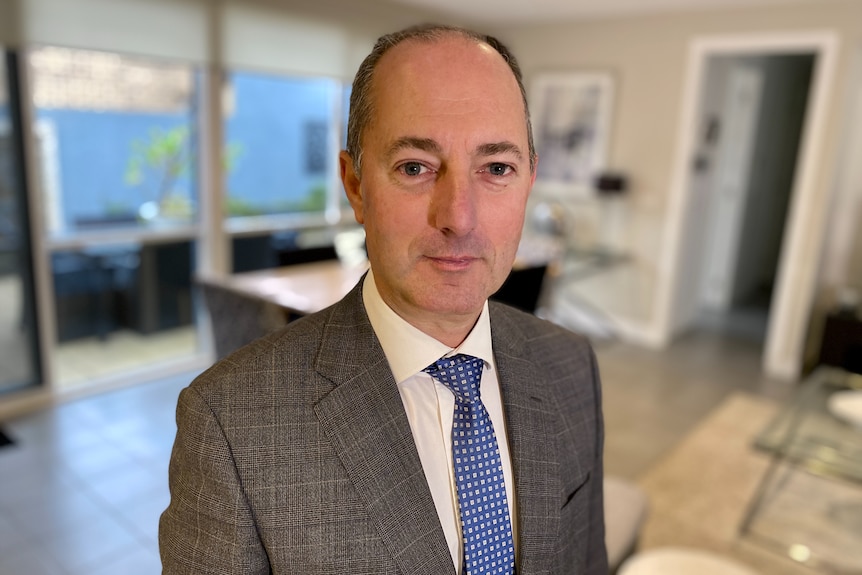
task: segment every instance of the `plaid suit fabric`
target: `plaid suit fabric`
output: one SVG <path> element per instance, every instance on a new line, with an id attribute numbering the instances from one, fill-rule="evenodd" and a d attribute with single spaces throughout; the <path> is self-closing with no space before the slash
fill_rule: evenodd
<path id="1" fill-rule="evenodd" d="M 357 287 L 342 302 L 327 310 L 292 323 L 225 358 L 182 391 L 178 406 L 178 432 L 170 467 L 171 502 L 160 521 L 160 544 L 164 573 L 385 574 L 451 574 L 455 572 L 394 379 L 361 304 L 361 287 Z M 491 305 L 492 335 L 507 419 L 518 508 L 518 573 L 606 573 L 601 508 L 601 424 L 598 382 L 590 349 L 576 336 L 503 306 Z"/>

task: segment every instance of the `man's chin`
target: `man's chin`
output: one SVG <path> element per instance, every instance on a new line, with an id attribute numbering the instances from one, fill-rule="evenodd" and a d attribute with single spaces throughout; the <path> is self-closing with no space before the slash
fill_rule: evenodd
<path id="1" fill-rule="evenodd" d="M 478 316 L 482 309 L 487 298 L 481 293 L 476 292 L 469 294 L 464 293 L 463 288 L 450 290 L 443 288 L 432 292 L 428 292 L 416 302 L 419 307 L 428 312 L 442 316 Z"/>

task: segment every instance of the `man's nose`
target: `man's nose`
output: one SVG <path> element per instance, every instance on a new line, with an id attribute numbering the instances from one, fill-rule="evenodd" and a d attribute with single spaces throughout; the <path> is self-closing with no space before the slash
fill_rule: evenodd
<path id="1" fill-rule="evenodd" d="M 468 173 L 460 173 L 453 170 L 447 170 L 438 177 L 431 201 L 429 217 L 431 225 L 444 232 L 460 236 L 469 233 L 476 227 L 477 221 L 476 189 L 471 181 Z"/>

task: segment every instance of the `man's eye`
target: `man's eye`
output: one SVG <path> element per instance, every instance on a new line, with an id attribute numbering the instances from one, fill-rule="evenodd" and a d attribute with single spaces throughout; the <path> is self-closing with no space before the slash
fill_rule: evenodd
<path id="1" fill-rule="evenodd" d="M 421 163 L 415 162 L 406 162 L 399 167 L 399 170 L 403 173 L 408 176 L 417 176 L 421 174 L 425 171 L 425 167 Z"/>
<path id="2" fill-rule="evenodd" d="M 511 166 L 503 163 L 493 163 L 488 166 L 488 172 L 495 176 L 502 176 L 508 174 L 511 170 Z"/>

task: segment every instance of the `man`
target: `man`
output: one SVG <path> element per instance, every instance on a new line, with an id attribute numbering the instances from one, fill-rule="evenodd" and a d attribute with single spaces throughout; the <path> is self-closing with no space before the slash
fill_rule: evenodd
<path id="1" fill-rule="evenodd" d="M 505 280 L 515 256 L 536 165 L 523 86 L 516 60 L 496 40 L 458 29 L 428 25 L 383 37 L 358 71 L 352 94 L 347 150 L 340 155 L 342 181 L 358 222 L 365 226 L 371 270 L 353 291 L 333 307 L 295 322 L 226 358 L 201 376 L 179 397 L 177 437 L 170 467 L 171 502 L 160 522 L 160 544 L 165 573 L 430 574 L 519 573 L 606 574 L 602 504 L 602 431 L 599 384 L 594 356 L 584 340 L 537 318 L 486 300 Z"/>

